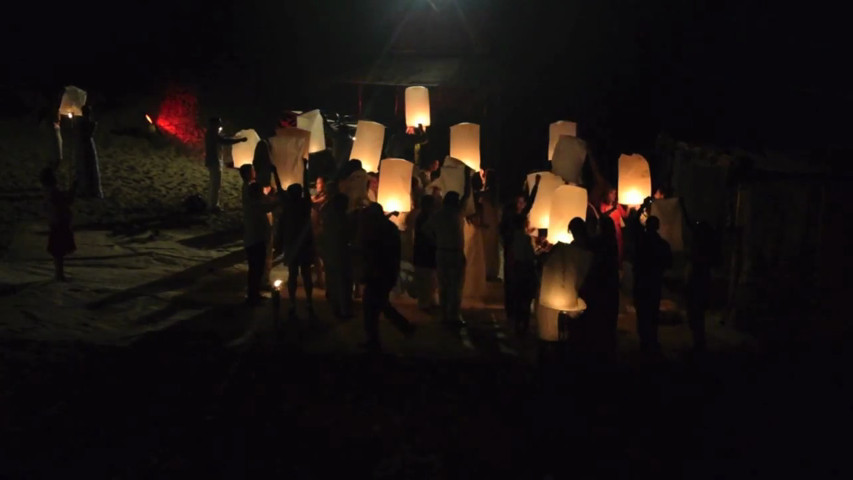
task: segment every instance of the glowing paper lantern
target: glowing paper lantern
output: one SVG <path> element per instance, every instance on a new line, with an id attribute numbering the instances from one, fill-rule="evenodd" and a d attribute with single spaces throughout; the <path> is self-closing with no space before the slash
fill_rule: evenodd
<path id="1" fill-rule="evenodd" d="M 556 146 L 559 140 L 560 136 L 565 135 L 577 137 L 577 124 L 574 122 L 561 120 L 550 124 L 549 131 L 549 146 L 548 157 L 549 161 L 553 159 Z"/>
<path id="2" fill-rule="evenodd" d="M 573 238 L 572 234 L 568 230 L 568 225 L 574 218 L 579 217 L 585 220 L 588 202 L 588 195 L 587 190 L 578 186 L 568 185 L 559 186 L 552 194 L 547 241 L 552 244 L 563 243 L 568 244 L 572 242 Z"/>
<path id="3" fill-rule="evenodd" d="M 355 159 L 360 160 L 365 171 L 370 172 L 378 172 L 385 132 L 385 127 L 377 122 L 363 120 L 359 120 L 357 124 L 356 134 L 350 156 L 350 160 Z"/>
<path id="4" fill-rule="evenodd" d="M 480 125 L 466 122 L 455 125 L 450 128 L 450 156 L 461 161 L 470 168 L 475 171 L 480 171 Z"/>
<path id="5" fill-rule="evenodd" d="M 394 158 L 390 158 L 381 160 L 379 172 L 379 180 L 377 196 L 377 203 L 382 204 L 384 212 L 407 212 L 411 211 L 411 181 L 413 168 L 414 164 L 404 159 Z"/>
<path id="6" fill-rule="evenodd" d="M 438 188 L 442 197 L 448 192 L 453 191 L 457 192 L 460 196 L 464 194 L 465 178 L 465 165 L 460 160 L 447 156 L 440 170 L 440 176 L 428 185 L 426 189 L 427 193 L 432 193 L 434 188 Z"/>
<path id="7" fill-rule="evenodd" d="M 304 159 L 307 154 L 307 148 L 310 138 L 310 132 L 297 128 L 285 128 L 277 130 L 277 135 L 269 139 L 272 163 L 276 166 L 282 185 L 285 189 L 292 184 L 303 184 L 304 178 Z"/>
<path id="8" fill-rule="evenodd" d="M 257 144 L 261 139 L 254 129 L 240 130 L 233 136 L 236 138 L 247 138 L 246 142 L 239 143 L 232 145 L 232 156 L 234 167 L 239 169 L 242 165 L 248 164 L 252 164 L 255 150 Z"/>
<path id="9" fill-rule="evenodd" d="M 658 199 L 653 202 L 651 208 L 651 215 L 658 217 L 660 221 L 659 235 L 669 243 L 672 251 L 683 251 L 682 222 L 682 213 L 678 198 L 671 198 L 667 199 Z"/>
<path id="10" fill-rule="evenodd" d="M 422 86 L 415 86 L 406 88 L 405 93 L 406 125 L 410 127 L 416 127 L 420 124 L 426 127 L 430 125 L 430 114 L 429 93 L 427 88 Z"/>
<path id="11" fill-rule="evenodd" d="M 531 191 L 534 185 L 536 174 L 541 175 L 538 191 L 529 214 L 530 227 L 537 229 L 548 229 L 553 192 L 565 183 L 562 178 L 550 172 L 536 172 L 528 175 L 527 180 L 527 185 Z"/>
<path id="12" fill-rule="evenodd" d="M 64 116 L 82 116 L 82 107 L 86 104 L 87 96 L 86 92 L 74 86 L 66 86 L 61 101 L 59 109 L 59 113 Z"/>
<path id="13" fill-rule="evenodd" d="M 574 136 L 565 135 L 561 135 L 556 145 L 551 163 L 551 168 L 552 172 L 560 176 L 567 182 L 579 185 L 582 184 L 582 171 L 583 165 L 586 159 L 587 151 L 586 142 Z"/>
<path id="14" fill-rule="evenodd" d="M 309 153 L 314 153 L 322 151 L 326 149 L 325 135 L 324 130 L 324 121 L 319 109 L 315 109 L 302 114 L 297 117 L 297 127 L 301 129 L 309 131 L 311 133 L 309 145 Z"/>
<path id="15" fill-rule="evenodd" d="M 638 154 L 628 155 L 623 154 L 619 157 L 618 166 L 618 203 L 625 205 L 641 205 L 646 197 L 651 196 L 651 178 L 649 164 L 643 156 Z"/>
<path id="16" fill-rule="evenodd" d="M 578 292 L 586 277 L 592 261 L 592 255 L 589 251 L 573 245 L 559 244 L 553 248 L 543 268 L 539 299 L 539 305 L 561 311 L 575 311 L 579 306 Z"/>

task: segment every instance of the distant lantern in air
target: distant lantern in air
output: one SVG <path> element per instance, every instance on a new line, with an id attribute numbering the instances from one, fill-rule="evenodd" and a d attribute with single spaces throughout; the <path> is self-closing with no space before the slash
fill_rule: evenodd
<path id="1" fill-rule="evenodd" d="M 588 195 L 587 190 L 581 187 L 572 185 L 564 185 L 559 187 L 553 192 L 551 201 L 547 242 L 554 244 L 561 243 L 570 244 L 573 240 L 573 236 L 568 230 L 568 225 L 574 218 L 578 217 L 585 220 L 588 202 Z"/>
<path id="2" fill-rule="evenodd" d="M 359 120 L 357 124 L 356 132 L 350 156 L 350 160 L 357 159 L 361 161 L 363 169 L 367 172 L 377 172 L 382 152 L 385 132 L 385 127 L 380 123 L 364 120 Z"/>
<path id="3" fill-rule="evenodd" d="M 322 151 L 326 149 L 326 147 L 323 118 L 318 108 L 301 114 L 297 118 L 297 127 L 301 129 L 309 131 L 311 134 L 309 144 L 309 153 L 314 153 Z"/>
<path id="4" fill-rule="evenodd" d="M 530 227 L 537 229 L 547 229 L 549 226 L 550 213 L 553 193 L 561 186 L 565 184 L 562 178 L 550 172 L 536 172 L 528 175 L 527 180 L 528 187 L 532 192 L 535 182 L 535 177 L 538 173 L 541 177 L 538 190 L 528 217 L 530 221 Z"/>
<path id="5" fill-rule="evenodd" d="M 246 142 L 237 143 L 232 145 L 232 157 L 234 168 L 238 169 L 243 165 L 253 163 L 254 153 L 256 146 L 261 139 L 254 129 L 247 129 L 236 132 L 234 136 L 236 138 L 247 138 Z"/>
<path id="6" fill-rule="evenodd" d="M 413 163 L 404 159 L 394 158 L 387 158 L 380 161 L 378 190 L 377 195 L 377 203 L 381 204 L 385 213 L 396 212 L 402 213 L 411 211 L 411 183 L 413 167 Z"/>
<path id="7" fill-rule="evenodd" d="M 561 135 L 567 135 L 577 137 L 577 124 L 574 122 L 562 120 L 550 124 L 549 130 L 549 141 L 548 160 L 551 161 L 554 155 L 555 149 Z"/>
<path id="8" fill-rule="evenodd" d="M 430 125 L 430 114 L 429 93 L 428 88 L 421 86 L 408 87 L 405 91 L 405 101 L 406 125 L 410 127 L 416 127 L 419 125 L 426 127 Z"/>
<path id="9" fill-rule="evenodd" d="M 66 86 L 62 97 L 59 109 L 60 115 L 67 116 L 70 118 L 73 116 L 82 116 L 82 109 L 85 105 L 87 100 L 87 93 L 83 90 L 74 86 Z"/>
<path id="10" fill-rule="evenodd" d="M 643 156 L 638 154 L 628 155 L 623 154 L 619 157 L 618 164 L 618 203 L 631 206 L 641 205 L 645 199 L 651 195 L 651 178 L 649 165 L 647 161 Z"/>
<path id="11" fill-rule="evenodd" d="M 474 171 L 480 171 L 480 125 L 466 122 L 455 125 L 450 128 L 450 156 L 459 160 Z"/>

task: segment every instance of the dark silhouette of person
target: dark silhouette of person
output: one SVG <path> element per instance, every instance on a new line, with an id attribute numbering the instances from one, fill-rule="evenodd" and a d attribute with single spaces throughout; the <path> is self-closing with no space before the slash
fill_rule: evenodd
<path id="1" fill-rule="evenodd" d="M 312 204 L 307 190 L 303 190 L 302 185 L 298 184 L 291 184 L 287 189 L 286 202 L 283 209 L 280 221 L 280 239 L 283 246 L 284 260 L 289 272 L 287 285 L 289 297 L 291 304 L 289 311 L 290 316 L 296 316 L 296 305 L 295 301 L 298 277 L 301 272 L 308 307 L 309 317 L 314 318 L 313 299 L 312 263 L 315 257 L 313 234 L 311 224 L 311 212 Z"/>
<path id="2" fill-rule="evenodd" d="M 261 139 L 256 145 L 253 156 L 252 164 L 256 173 L 256 182 L 263 188 L 271 186 L 272 170 L 272 164 L 270 146 L 267 140 Z"/>
<path id="3" fill-rule="evenodd" d="M 262 299 L 260 292 L 268 251 L 268 244 L 270 240 L 270 226 L 267 215 L 276 205 L 273 195 L 265 195 L 260 184 L 255 181 L 255 175 L 252 165 L 244 165 L 239 169 L 243 183 L 242 192 L 244 235 L 244 247 L 246 252 L 248 266 L 247 289 L 247 305 L 256 306 Z"/>
<path id="4" fill-rule="evenodd" d="M 347 216 L 348 198 L 343 193 L 337 193 L 332 198 L 326 208 L 322 210 L 324 229 L 324 234 L 322 238 L 324 254 L 324 264 L 328 296 L 335 315 L 340 318 L 352 318 L 352 297 L 353 279 L 350 240 L 351 236 L 348 231 L 349 224 Z"/>
<path id="5" fill-rule="evenodd" d="M 353 144 L 353 140 L 348 126 L 342 123 L 336 128 L 333 138 L 333 153 L 336 169 L 340 169 L 349 159 Z"/>
<path id="6" fill-rule="evenodd" d="M 221 151 L 221 146 L 234 144 L 247 141 L 247 138 L 229 138 L 222 135 L 222 123 L 221 119 L 217 117 L 209 118 L 208 128 L 205 134 L 205 164 L 209 172 L 209 202 L 208 206 L 211 212 L 217 213 L 221 211 L 220 200 L 221 181 L 223 166 L 223 161 Z"/>
<path id="7" fill-rule="evenodd" d="M 608 216 L 602 216 L 599 220 L 600 233 L 592 242 L 593 260 L 587 279 L 583 285 L 581 297 L 587 302 L 588 308 L 592 323 L 595 349 L 600 353 L 609 356 L 615 352 L 617 344 L 617 327 L 619 308 L 619 257 L 616 236 L 616 229 L 613 219 Z"/>
<path id="8" fill-rule="evenodd" d="M 98 124 L 94 119 L 93 110 L 88 104 L 82 108 L 82 115 L 78 121 L 76 132 L 78 136 L 76 144 L 78 152 L 75 156 L 76 164 L 76 178 L 78 178 L 79 198 L 103 198 L 103 193 L 101 183 L 98 156 L 93 137 Z"/>
<path id="9" fill-rule="evenodd" d="M 529 328 L 530 318 L 530 306 L 538 290 L 538 278 L 536 255 L 529 233 L 529 217 L 521 215 L 515 215 L 511 217 L 514 223 L 511 242 L 507 258 L 508 262 L 505 266 L 505 270 L 511 272 L 506 283 L 508 298 L 506 302 L 509 306 L 507 310 L 509 316 L 515 323 L 516 333 L 520 336 L 526 333 Z"/>
<path id="10" fill-rule="evenodd" d="M 435 197 L 427 194 L 422 196 L 420 202 L 420 209 L 415 224 L 413 252 L 413 262 L 415 269 L 415 277 L 418 307 L 423 310 L 429 310 L 437 305 L 436 300 L 437 279 L 436 274 L 437 265 L 436 260 L 436 245 L 434 239 L 426 233 L 425 226 L 435 211 Z"/>
<path id="11" fill-rule="evenodd" d="M 396 327 L 407 336 L 414 333 L 415 327 L 390 304 L 389 295 L 396 284 L 399 274 L 401 255 L 401 244 L 399 231 L 395 224 L 386 218 L 380 204 L 374 203 L 365 208 L 364 215 L 365 228 L 364 263 L 365 267 L 363 308 L 364 324 L 367 340 L 363 346 L 370 351 L 381 351 L 378 325 L 380 312 Z"/>
<path id="12" fill-rule="evenodd" d="M 713 228 L 705 221 L 692 222 L 681 198 L 679 199 L 685 221 L 692 233 L 692 242 L 690 254 L 690 266 L 687 283 L 687 311 L 688 323 L 693 336 L 693 347 L 695 351 L 700 352 L 704 351 L 706 347 L 705 322 L 705 315 L 708 305 L 711 287 L 711 272 L 713 267 L 720 262 L 720 247 L 717 235 Z"/>
<path id="13" fill-rule="evenodd" d="M 639 235 L 636 250 L 634 270 L 634 301 L 637 318 L 637 330 L 639 337 L 642 351 L 648 353 L 656 353 L 659 349 L 657 333 L 663 278 L 664 272 L 672 266 L 672 255 L 670 246 L 658 233 L 660 225 L 659 219 L 655 216 L 649 216 L 646 222 L 645 230 Z"/>
<path id="14" fill-rule="evenodd" d="M 71 206 L 75 199 L 77 187 L 77 180 L 74 181 L 69 191 L 63 191 L 58 188 L 58 182 L 53 168 L 45 167 L 40 174 L 40 181 L 45 191 L 45 202 L 48 215 L 49 227 L 47 250 L 53 258 L 55 270 L 55 280 L 63 282 L 69 281 L 64 272 L 64 258 L 76 250 L 76 245 L 71 225 L 72 221 L 72 213 Z"/>
<path id="15" fill-rule="evenodd" d="M 466 260 L 464 252 L 463 215 L 460 198 L 457 192 L 452 191 L 445 194 L 442 206 L 425 225 L 425 233 L 434 239 L 436 246 L 436 255 L 437 273 L 439 285 L 439 302 L 442 309 L 442 319 L 446 325 L 465 326 L 460 314 L 465 273 Z M 466 181 L 466 198 L 469 191 Z"/>
<path id="16" fill-rule="evenodd" d="M 512 267 L 513 261 L 510 257 L 515 236 L 515 232 L 518 225 L 526 225 L 525 219 L 531 210 L 537 194 L 541 176 L 536 174 L 534 185 L 529 194 L 523 193 L 514 196 L 512 200 L 504 206 L 499 227 L 499 232 L 503 248 L 504 273 L 503 271 L 505 307 L 507 317 L 511 319 L 515 318 L 514 304 L 511 299 L 513 298 L 510 290 L 514 281 Z"/>

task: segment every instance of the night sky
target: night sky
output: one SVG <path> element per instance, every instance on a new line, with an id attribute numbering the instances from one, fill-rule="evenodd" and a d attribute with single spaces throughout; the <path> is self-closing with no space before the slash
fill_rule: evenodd
<path id="1" fill-rule="evenodd" d="M 817 145 L 846 143 L 839 115 L 851 107 L 851 96 L 843 72 L 843 16 L 810 3 L 808 8 L 753 1 L 572 1 L 458 0 L 469 27 L 509 74 L 505 81 L 516 95 L 531 95 L 531 103 L 605 105 L 612 116 L 632 119 L 701 140 L 747 145 L 759 138 L 766 143 Z M 170 0 L 108 2 L 97 0 L 78 6 L 48 7 L 42 4 L 25 4 L 20 20 L 2 33 L 9 65 L 17 66 L 4 83 L 13 88 L 53 89 L 66 83 L 84 84 L 107 93 L 125 91 L 154 78 L 179 75 L 201 76 L 214 65 L 230 65 L 245 70 L 248 76 L 275 77 L 278 84 L 297 89 L 312 82 L 311 77 L 338 73 L 378 56 L 402 18 L 413 9 L 419 31 L 436 31 L 435 38 L 411 38 L 414 27 L 398 43 L 419 46 L 436 54 L 469 53 L 470 43 L 450 2 L 435 0 L 442 12 L 432 12 L 427 0 L 320 0 L 305 2 L 258 0 Z M 547 98 L 535 98 L 534 92 L 549 92 Z M 279 59 L 292 58 L 286 66 Z"/>

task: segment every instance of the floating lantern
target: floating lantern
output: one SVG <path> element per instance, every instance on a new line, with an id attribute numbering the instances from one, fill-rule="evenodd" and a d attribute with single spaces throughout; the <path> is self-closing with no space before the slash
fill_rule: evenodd
<path id="1" fill-rule="evenodd" d="M 561 135 L 554 150 L 551 165 L 552 172 L 560 176 L 567 182 L 579 185 L 582 184 L 582 170 L 587 154 L 587 149 L 586 142 L 574 136 L 566 135 Z"/>
<path id="2" fill-rule="evenodd" d="M 240 138 L 247 138 L 246 142 L 237 143 L 232 145 L 232 156 L 234 168 L 238 169 L 243 165 L 253 163 L 255 148 L 260 140 L 259 136 L 254 129 L 245 129 L 237 132 L 233 137 Z"/>
<path id="3" fill-rule="evenodd" d="M 297 128 L 284 128 L 277 131 L 277 135 L 269 139 L 270 146 L 271 160 L 276 167 L 282 185 L 285 189 L 292 184 L 304 184 L 304 159 L 307 155 L 308 144 L 310 140 L 310 132 Z"/>
<path id="4" fill-rule="evenodd" d="M 527 180 L 527 184 L 531 192 L 535 182 L 535 177 L 538 173 L 541 177 L 538 190 L 529 214 L 530 227 L 537 229 L 547 229 L 549 225 L 550 212 L 553 194 L 556 189 L 565 184 L 562 178 L 550 172 L 536 172 L 528 175 Z"/>
<path id="5" fill-rule="evenodd" d="M 309 145 L 309 153 L 314 153 L 322 151 L 326 149 L 325 135 L 324 130 L 324 121 L 319 109 L 315 109 L 299 115 L 297 118 L 297 127 L 301 129 L 309 131 L 311 134 Z"/>
<path id="6" fill-rule="evenodd" d="M 450 156 L 461 161 L 470 168 L 475 171 L 480 171 L 480 125 L 466 122 L 455 125 L 450 128 Z"/>
<path id="7" fill-rule="evenodd" d="M 586 189 L 582 187 L 571 185 L 561 185 L 552 193 L 551 200 L 547 241 L 552 244 L 562 243 L 569 244 L 573 241 L 573 236 L 568 230 L 568 225 L 574 218 L 579 217 L 585 220 L 588 202 L 588 194 Z"/>
<path id="8" fill-rule="evenodd" d="M 379 179 L 377 195 L 377 202 L 383 206 L 383 210 L 387 213 L 394 212 L 407 212 L 411 211 L 411 182 L 413 167 L 413 163 L 404 159 L 394 158 L 390 158 L 381 160 L 379 172 Z"/>
<path id="9" fill-rule="evenodd" d="M 659 218 L 660 222 L 659 235 L 669 243 L 672 251 L 683 251 L 684 247 L 682 233 L 682 212 L 678 198 L 656 199 L 652 204 L 650 214 Z"/>
<path id="10" fill-rule="evenodd" d="M 556 146 L 560 138 L 560 136 L 565 135 L 577 137 L 577 124 L 574 122 L 561 120 L 550 124 L 549 131 L 549 146 L 548 157 L 549 161 L 553 159 Z"/>
<path id="11" fill-rule="evenodd" d="M 623 154 L 619 157 L 618 166 L 618 202 L 623 205 L 636 206 L 641 205 L 645 199 L 651 195 L 651 178 L 649 164 L 643 156 L 638 154 L 628 155 Z"/>
<path id="12" fill-rule="evenodd" d="M 86 92 L 74 86 L 66 86 L 61 101 L 59 109 L 59 113 L 70 118 L 74 116 L 82 116 L 82 107 L 86 104 L 87 96 Z"/>
<path id="13" fill-rule="evenodd" d="M 408 87 L 405 92 L 406 125 L 409 127 L 417 127 L 422 124 L 424 128 L 430 126 L 430 114 L 429 93 L 428 88 L 421 86 Z"/>
<path id="14" fill-rule="evenodd" d="M 385 127 L 380 123 L 364 120 L 358 120 L 357 127 L 350 156 L 350 160 L 357 159 L 361 161 L 363 169 L 367 172 L 378 172 L 385 132 Z"/>

